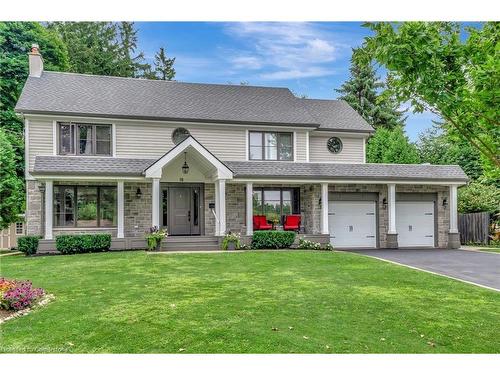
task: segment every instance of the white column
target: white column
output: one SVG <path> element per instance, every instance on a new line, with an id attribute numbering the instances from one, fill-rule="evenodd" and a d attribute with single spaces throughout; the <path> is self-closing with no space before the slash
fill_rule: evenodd
<path id="1" fill-rule="evenodd" d="M 215 181 L 215 211 L 216 215 L 215 230 L 215 236 L 219 236 L 220 234 L 220 226 L 219 222 L 220 212 L 220 202 L 219 185 L 218 181 Z"/>
<path id="2" fill-rule="evenodd" d="M 455 185 L 450 185 L 449 188 L 449 200 L 450 218 L 450 222 L 449 233 L 458 233 L 458 224 L 457 203 L 457 186 Z"/>
<path id="3" fill-rule="evenodd" d="M 388 184 L 388 196 L 387 201 L 388 199 L 388 205 L 387 209 L 388 211 L 388 219 L 389 223 L 388 234 L 397 234 L 396 227 L 396 185 L 394 184 Z"/>
<path id="4" fill-rule="evenodd" d="M 122 181 L 118 181 L 117 184 L 117 238 L 124 238 L 124 182 Z"/>
<path id="5" fill-rule="evenodd" d="M 152 226 L 160 227 L 159 226 L 160 196 L 160 178 L 153 178 L 152 185 Z"/>
<path id="6" fill-rule="evenodd" d="M 246 187 L 246 233 L 249 237 L 253 235 L 253 183 L 249 182 L 247 182 Z"/>
<path id="7" fill-rule="evenodd" d="M 329 203 L 328 198 L 328 183 L 322 183 L 321 186 L 321 204 L 322 202 L 321 209 L 321 233 L 324 234 L 328 234 L 329 232 L 328 215 L 328 207 Z"/>
<path id="8" fill-rule="evenodd" d="M 218 192 L 219 199 L 218 200 L 219 205 L 215 207 L 218 209 L 217 213 L 219 220 L 219 234 L 217 235 L 223 236 L 226 231 L 226 210 L 225 193 L 226 181 L 222 179 L 216 180 L 216 184 L 219 187 L 215 190 Z"/>
<path id="9" fill-rule="evenodd" d="M 53 181 L 48 179 L 45 183 L 45 240 L 53 240 Z"/>

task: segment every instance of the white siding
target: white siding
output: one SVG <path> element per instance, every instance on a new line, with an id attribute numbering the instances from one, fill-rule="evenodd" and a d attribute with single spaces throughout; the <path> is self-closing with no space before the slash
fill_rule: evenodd
<path id="1" fill-rule="evenodd" d="M 170 123 L 110 120 L 106 121 L 101 120 L 81 119 L 86 122 L 114 123 L 116 133 L 116 143 L 113 148 L 116 149 L 115 157 L 144 158 L 156 158 L 161 156 L 174 146 L 171 138 L 173 130 L 179 127 L 184 127 L 206 148 L 221 160 L 227 160 L 242 161 L 247 160 L 248 147 L 247 138 L 248 130 L 261 131 L 265 130 L 286 131 L 294 131 L 296 137 L 295 148 L 296 161 L 307 162 L 307 140 L 306 131 L 301 129 L 289 130 L 283 127 L 266 128 L 258 127 L 230 126 L 211 124 Z M 28 170 L 33 171 L 35 155 L 53 155 L 53 120 L 60 121 L 69 121 L 70 118 L 29 117 L 29 159 Z M 78 122 L 78 118 L 71 118 L 72 121 Z"/>
<path id="2" fill-rule="evenodd" d="M 326 162 L 349 163 L 364 163 L 364 146 L 365 138 L 357 138 L 339 135 L 335 135 L 342 140 L 343 147 L 341 153 L 335 154 L 331 153 L 327 148 L 327 142 L 331 135 L 325 136 L 319 136 L 311 134 L 309 138 L 310 146 L 309 144 L 310 162 Z"/>
<path id="3" fill-rule="evenodd" d="M 307 153 L 307 139 L 306 132 L 304 131 L 296 131 L 296 155 L 297 162 L 306 162 L 307 160 L 306 151 Z"/>
<path id="4" fill-rule="evenodd" d="M 184 127 L 205 147 L 217 157 L 222 160 L 245 160 L 246 146 L 246 142 L 245 137 L 246 133 L 244 127 L 236 127 L 232 129 L 227 127 L 220 127 L 209 125 L 171 124 L 156 123 L 116 122 L 116 157 L 159 157 L 169 150 L 174 146 L 171 137 L 173 130 L 178 127 Z"/>
<path id="5" fill-rule="evenodd" d="M 29 153 L 28 172 L 33 170 L 35 155 L 53 155 L 53 123 L 52 119 L 30 118 L 28 122 L 29 147 Z"/>

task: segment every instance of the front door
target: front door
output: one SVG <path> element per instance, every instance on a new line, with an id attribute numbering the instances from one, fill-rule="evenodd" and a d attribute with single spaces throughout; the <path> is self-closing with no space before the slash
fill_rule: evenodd
<path id="1" fill-rule="evenodd" d="M 164 197 L 167 196 L 166 205 L 164 203 L 164 211 L 163 216 L 168 228 L 169 235 L 200 235 L 201 231 L 200 209 L 202 204 L 200 193 L 200 187 L 191 187 L 170 187 L 163 191 Z"/>

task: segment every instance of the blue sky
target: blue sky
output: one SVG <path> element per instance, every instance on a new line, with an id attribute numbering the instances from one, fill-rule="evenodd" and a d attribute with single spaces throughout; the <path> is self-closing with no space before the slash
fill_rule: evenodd
<path id="1" fill-rule="evenodd" d="M 363 40 L 370 32 L 359 23 L 349 22 L 307 23 L 269 23 L 259 22 L 245 23 L 167 22 L 147 22 L 135 24 L 139 31 L 139 49 L 143 51 L 148 59 L 152 59 L 155 53 L 161 46 L 165 47 L 168 55 L 175 56 L 176 80 L 189 82 L 228 83 L 238 84 L 243 81 L 256 85 L 287 87 L 298 95 L 305 94 L 310 98 L 333 99 L 337 97 L 335 90 L 349 77 L 351 49 L 361 44 Z M 417 114 L 409 113 L 406 128 L 408 136 L 413 140 L 417 140 L 419 132 L 431 126 L 434 117 L 431 113 Z"/>

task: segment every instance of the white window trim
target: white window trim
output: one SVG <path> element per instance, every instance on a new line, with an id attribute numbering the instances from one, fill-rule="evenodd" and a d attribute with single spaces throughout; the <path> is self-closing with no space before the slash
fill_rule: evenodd
<path id="1" fill-rule="evenodd" d="M 310 142 L 309 135 L 309 131 L 306 131 L 306 162 L 310 162 L 310 147 L 309 140 Z"/>
<path id="2" fill-rule="evenodd" d="M 245 129 L 245 145 L 246 153 L 245 152 L 246 159 L 244 160 L 249 161 L 250 159 L 250 155 L 249 138 L 249 129 Z"/>
<path id="3" fill-rule="evenodd" d="M 297 133 L 295 130 L 293 133 L 293 161 L 296 162 L 297 160 Z"/>
<path id="4" fill-rule="evenodd" d="M 112 157 L 116 157 L 116 124 L 114 123 L 111 124 L 112 128 Z"/>
<path id="5" fill-rule="evenodd" d="M 57 129 L 57 125 L 58 123 L 55 119 L 53 122 L 53 129 L 52 133 L 53 141 L 53 155 L 56 156 L 57 154 L 58 144 L 57 133 L 58 135 Z"/>

